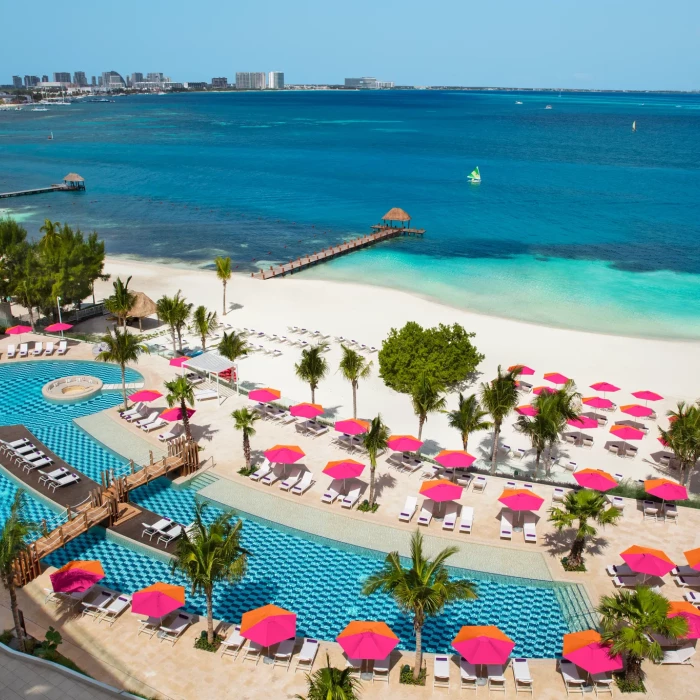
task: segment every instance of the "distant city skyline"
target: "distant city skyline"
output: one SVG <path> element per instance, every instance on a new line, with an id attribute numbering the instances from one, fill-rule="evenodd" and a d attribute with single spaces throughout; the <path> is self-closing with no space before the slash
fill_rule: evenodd
<path id="1" fill-rule="evenodd" d="M 156 65 L 166 68 L 173 81 L 209 81 L 216 75 L 232 82 L 236 72 L 253 69 L 268 73 L 277 67 L 284 68 L 286 82 L 342 84 L 346 76 L 376 76 L 394 81 L 398 85 L 448 85 L 541 88 L 630 89 L 665 89 L 692 90 L 700 88 L 696 49 L 700 36 L 700 4 L 695 0 L 674 0 L 671 6 L 661 6 L 654 0 L 638 0 L 632 5 L 601 0 L 565 4 L 557 0 L 509 0 L 477 4 L 444 0 L 429 12 L 415 0 L 399 5 L 358 0 L 352 7 L 307 0 L 302 7 L 279 0 L 242 0 L 234 6 L 219 0 L 201 0 L 196 13 L 217 21 L 191 23 L 191 5 L 182 0 L 148 3 L 119 0 L 119 16 L 139 18 L 124 31 L 101 32 L 100 28 L 114 24 L 114 5 L 98 5 L 91 9 L 86 31 L 74 32 L 72 16 L 55 12 L 55 5 L 45 0 L 35 0 L 32 13 L 52 20 L 33 24 L 31 43 L 22 31 L 6 31 L 0 46 L 0 62 L 9 83 L 12 75 L 41 75 L 78 67 L 91 77 L 111 68 L 124 76 Z M 5 27 L 25 27 L 27 15 L 21 5 L 9 4 L 2 13 Z M 258 31 L 239 31 L 231 41 L 232 27 L 257 27 L 261 16 L 275 17 Z M 71 36 L 69 41 L 56 43 L 55 36 Z"/>

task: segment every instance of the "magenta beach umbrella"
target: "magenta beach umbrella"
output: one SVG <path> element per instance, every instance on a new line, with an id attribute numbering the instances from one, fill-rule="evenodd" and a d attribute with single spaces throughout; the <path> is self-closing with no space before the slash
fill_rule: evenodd
<path id="1" fill-rule="evenodd" d="M 389 437 L 388 445 L 391 450 L 399 452 L 416 452 L 424 443 L 412 436 L 402 435 L 395 435 Z"/>
<path id="2" fill-rule="evenodd" d="M 640 430 L 630 426 L 620 424 L 616 424 L 610 428 L 610 433 L 623 440 L 640 440 L 644 437 L 644 433 Z"/>
<path id="3" fill-rule="evenodd" d="M 597 391 L 605 393 L 610 392 L 616 392 L 620 390 L 620 388 L 608 382 L 602 381 L 590 385 L 590 387 Z"/>
<path id="4" fill-rule="evenodd" d="M 658 479 L 650 479 L 644 481 L 644 487 L 646 492 L 665 501 L 672 501 L 687 500 L 689 496 L 686 488 L 680 484 L 664 478 Z"/>
<path id="5" fill-rule="evenodd" d="M 301 417 L 309 419 L 313 419 L 323 414 L 324 410 L 322 406 L 318 404 L 302 403 L 290 407 L 290 414 L 295 417 Z"/>
<path id="6" fill-rule="evenodd" d="M 515 411 L 521 415 L 526 416 L 533 417 L 537 415 L 538 411 L 536 407 L 532 405 L 521 405 L 516 408 Z"/>
<path id="7" fill-rule="evenodd" d="M 187 356 L 181 356 L 170 359 L 169 364 L 170 366 L 181 367 L 188 362 L 191 358 Z"/>
<path id="8" fill-rule="evenodd" d="M 443 450 L 435 457 L 435 461 L 442 466 L 448 469 L 464 469 L 469 467 L 476 461 L 476 457 L 463 450 Z"/>
<path id="9" fill-rule="evenodd" d="M 552 394 L 556 392 L 556 390 L 550 387 L 546 386 L 538 386 L 533 389 L 533 394 L 538 395 L 539 395 L 543 392 Z"/>
<path id="10" fill-rule="evenodd" d="M 95 560 L 88 560 L 86 561 L 73 561 L 69 562 L 52 574 L 51 573 L 50 578 L 54 592 L 71 593 L 81 592 L 85 591 L 104 578 L 105 574 L 102 566 L 100 562 Z"/>
<path id="11" fill-rule="evenodd" d="M 579 417 L 572 419 L 567 420 L 567 424 L 573 427 L 577 428 L 581 430 L 598 428 L 599 426 L 598 421 L 587 416 L 579 416 Z"/>
<path id="12" fill-rule="evenodd" d="M 656 401 L 661 400 L 664 398 L 657 393 L 647 390 L 640 390 L 642 391 L 633 392 L 632 396 L 641 400 L 648 401 Z"/>
<path id="13" fill-rule="evenodd" d="M 249 392 L 248 397 L 249 399 L 263 403 L 268 403 L 274 401 L 279 400 L 281 396 L 281 392 L 275 389 L 269 388 L 261 388 Z"/>
<path id="14" fill-rule="evenodd" d="M 557 372 L 550 372 L 543 375 L 545 380 L 549 381 L 557 385 L 561 385 L 566 384 L 569 378 L 562 374 Z"/>
<path id="15" fill-rule="evenodd" d="M 55 323 L 50 325 L 45 328 L 45 331 L 53 333 L 54 332 L 62 332 L 72 329 L 73 325 L 66 323 Z"/>
<path id="16" fill-rule="evenodd" d="M 593 397 L 587 397 L 582 399 L 582 403 L 586 405 L 594 408 L 605 409 L 611 409 L 614 405 L 612 401 L 608 399 L 595 396 Z"/>
<path id="17" fill-rule="evenodd" d="M 508 368 L 509 373 L 516 369 L 520 369 L 519 376 L 530 376 L 535 374 L 535 370 L 525 365 L 513 365 Z"/>
<path id="18" fill-rule="evenodd" d="M 337 431 L 347 435 L 352 435 L 354 436 L 366 433 L 369 430 L 370 422 L 357 419 L 347 419 L 336 422 L 334 428 Z"/>
<path id="19" fill-rule="evenodd" d="M 154 390 L 141 390 L 136 392 L 129 397 L 132 402 L 150 402 L 155 400 L 161 397 L 163 395 L 159 392 Z"/>
<path id="20" fill-rule="evenodd" d="M 25 333 L 31 332 L 32 328 L 29 326 L 19 325 L 15 325 L 17 326 L 10 327 L 5 330 L 6 335 L 18 335 L 20 336 Z M 21 343 L 21 336 L 20 341 Z"/>
<path id="21" fill-rule="evenodd" d="M 161 413 L 159 417 L 169 422 L 175 422 L 183 419 L 183 415 L 181 407 L 175 407 L 167 410 Z M 196 412 L 195 409 L 187 408 L 186 411 L 188 420 Z"/>
<path id="22" fill-rule="evenodd" d="M 300 447 L 292 445 L 277 445 L 264 452 L 265 456 L 271 463 L 292 464 L 303 458 L 306 455 Z"/>
<path id="23" fill-rule="evenodd" d="M 644 574 L 646 576 L 655 576 L 662 577 L 670 572 L 677 565 L 661 550 L 634 545 L 621 553 L 621 557 L 633 571 Z"/>
<path id="24" fill-rule="evenodd" d="M 633 404 L 629 405 L 621 406 L 620 409 L 622 412 L 635 417 L 646 417 L 651 416 L 654 412 L 651 408 L 637 404 Z"/>

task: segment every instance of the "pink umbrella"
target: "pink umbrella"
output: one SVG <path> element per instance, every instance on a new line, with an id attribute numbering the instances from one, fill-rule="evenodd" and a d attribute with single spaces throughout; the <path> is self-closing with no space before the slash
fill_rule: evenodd
<path id="1" fill-rule="evenodd" d="M 562 374 L 557 372 L 544 373 L 544 379 L 553 383 L 557 385 L 561 385 L 566 384 L 569 378 Z"/>
<path id="2" fill-rule="evenodd" d="M 598 421 L 586 416 L 580 416 L 577 418 L 567 420 L 567 424 L 579 429 L 589 429 L 598 428 Z"/>
<path id="3" fill-rule="evenodd" d="M 369 430 L 370 422 L 357 419 L 348 419 L 336 422 L 334 427 L 336 431 L 340 432 L 347 435 L 358 435 L 366 433 Z"/>
<path id="4" fill-rule="evenodd" d="M 264 452 L 266 458 L 272 463 L 293 464 L 305 456 L 305 454 L 300 447 L 291 445 L 277 445 Z"/>
<path id="5" fill-rule="evenodd" d="M 683 637 L 685 639 L 696 639 L 700 638 L 700 611 L 690 603 L 685 601 L 674 601 L 670 602 L 668 616 L 669 618 L 679 616 L 679 615 L 685 618 L 688 625 L 688 634 Z"/>
<path id="6" fill-rule="evenodd" d="M 667 479 L 662 478 L 660 479 L 650 479 L 644 481 L 644 487 L 646 492 L 664 501 L 671 500 L 669 501 L 687 500 L 689 496 L 686 487 Z"/>
<path id="7" fill-rule="evenodd" d="M 321 405 L 308 403 L 302 403 L 290 407 L 290 414 L 295 417 L 301 417 L 309 419 L 313 419 L 323 414 L 324 410 Z"/>
<path id="8" fill-rule="evenodd" d="M 622 440 L 640 440 L 644 437 L 644 433 L 642 431 L 627 425 L 616 424 L 611 427 L 609 432 Z"/>
<path id="9" fill-rule="evenodd" d="M 602 381 L 590 385 L 590 387 L 597 391 L 605 392 L 615 392 L 619 391 L 619 387 L 616 386 L 608 382 Z"/>
<path id="10" fill-rule="evenodd" d="M 183 606 L 185 601 L 185 587 L 161 582 L 157 582 L 133 594 L 132 601 L 132 612 L 138 614 L 156 618 L 161 618 Z"/>
<path id="11" fill-rule="evenodd" d="M 280 399 L 282 393 L 277 390 L 269 388 L 263 388 L 251 391 L 248 395 L 249 399 L 263 403 L 268 403 Z"/>
<path id="12" fill-rule="evenodd" d="M 169 364 L 170 366 L 181 367 L 191 359 L 190 357 L 186 356 L 181 356 L 170 359 Z"/>
<path id="13" fill-rule="evenodd" d="M 243 614 L 241 618 L 241 628 L 240 632 L 242 636 L 265 647 L 275 644 L 284 640 L 294 638 L 296 631 L 296 614 L 274 605 L 270 604 Z"/>
<path id="14" fill-rule="evenodd" d="M 583 403 L 594 408 L 607 409 L 611 409 L 614 405 L 612 401 L 605 398 L 597 397 L 589 397 L 581 399 Z"/>
<path id="15" fill-rule="evenodd" d="M 636 398 L 647 401 L 656 401 L 664 399 L 662 396 L 652 391 L 646 390 L 634 392 L 631 394 Z"/>
<path id="16" fill-rule="evenodd" d="M 378 660 L 385 659 L 400 641 L 393 631 L 383 622 L 351 621 L 336 639 L 349 658 Z"/>
<path id="17" fill-rule="evenodd" d="M 171 422 L 175 422 L 183 419 L 183 415 L 180 407 L 176 407 L 167 410 L 161 413 L 159 417 L 165 420 Z M 186 410 L 188 419 L 196 412 L 195 409 L 187 408 Z"/>
<path id="18" fill-rule="evenodd" d="M 586 488 L 599 491 L 604 492 L 616 487 L 618 484 L 614 477 L 608 473 L 602 470 L 587 468 L 576 472 L 572 475 L 578 484 Z"/>
<path id="19" fill-rule="evenodd" d="M 621 553 L 621 557 L 633 571 L 647 575 L 661 577 L 669 573 L 676 565 L 663 551 L 651 548 L 638 546 L 634 545 Z"/>
<path id="20" fill-rule="evenodd" d="M 623 664 L 621 655 L 612 655 L 610 651 L 610 644 L 604 644 L 599 633 L 595 629 L 563 635 L 563 657 L 589 673 L 604 673 L 622 668 Z"/>
<path id="21" fill-rule="evenodd" d="M 72 329 L 73 325 L 66 323 L 55 323 L 46 327 L 44 331 L 51 332 L 62 332 Z"/>
<path id="22" fill-rule="evenodd" d="M 24 333 L 31 332 L 32 328 L 29 326 L 19 325 L 15 325 L 17 326 L 10 327 L 5 330 L 6 335 L 20 335 Z"/>
<path id="23" fill-rule="evenodd" d="M 442 466 L 449 469 L 461 468 L 464 469 L 470 467 L 476 460 L 476 458 L 465 451 L 459 450 L 443 450 L 435 457 L 435 461 Z"/>
<path id="24" fill-rule="evenodd" d="M 420 487 L 420 494 L 436 502 L 443 502 L 457 500 L 461 497 L 463 491 L 463 487 L 450 481 L 443 479 L 425 481 Z"/>
<path id="25" fill-rule="evenodd" d="M 648 407 L 643 406 L 636 404 L 621 406 L 620 409 L 622 412 L 635 417 L 645 417 L 650 416 L 654 413 L 652 409 Z"/>
<path id="26" fill-rule="evenodd" d="M 452 642 L 453 647 L 470 663 L 476 665 L 501 664 L 505 663 L 516 644 L 496 626 L 463 626 L 458 634 Z"/>
<path id="27" fill-rule="evenodd" d="M 335 479 L 342 479 L 355 478 L 361 475 L 365 467 L 365 465 L 349 458 L 344 460 L 334 461 L 328 462 L 326 466 L 323 470 L 323 473 Z"/>
<path id="28" fill-rule="evenodd" d="M 520 415 L 533 417 L 537 415 L 538 411 L 537 408 L 531 405 L 521 405 L 515 409 Z"/>
<path id="29" fill-rule="evenodd" d="M 153 390 L 141 390 L 136 392 L 129 397 L 132 402 L 150 402 L 162 396 L 160 392 Z"/>
<path id="30" fill-rule="evenodd" d="M 391 450 L 399 452 L 416 452 L 424 443 L 412 436 L 400 435 L 395 436 L 391 436 L 388 441 L 388 445 Z"/>
<path id="31" fill-rule="evenodd" d="M 533 389 L 533 393 L 537 395 L 539 395 L 543 392 L 548 393 L 555 393 L 556 390 L 550 387 L 546 386 L 538 386 Z"/>
<path id="32" fill-rule="evenodd" d="M 525 376 L 526 375 L 535 375 L 535 370 L 525 365 L 513 365 L 508 368 L 509 373 L 510 372 L 517 368 L 521 369 L 520 370 L 519 375 Z"/>
<path id="33" fill-rule="evenodd" d="M 498 500 L 509 508 L 514 511 L 534 511 L 539 510 L 545 500 L 527 489 L 505 489 Z"/>
<path id="34" fill-rule="evenodd" d="M 52 574 L 50 576 L 52 587 L 54 592 L 72 593 L 85 591 L 104 578 L 105 574 L 100 562 L 95 560 L 88 560 L 86 561 L 73 561 L 69 562 Z"/>

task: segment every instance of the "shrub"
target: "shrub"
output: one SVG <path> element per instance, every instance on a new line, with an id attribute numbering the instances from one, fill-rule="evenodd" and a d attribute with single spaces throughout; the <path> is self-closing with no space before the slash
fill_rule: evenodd
<path id="1" fill-rule="evenodd" d="M 641 681 L 637 682 L 626 679 L 622 673 L 614 673 L 613 676 L 618 689 L 623 693 L 646 693 L 646 689 L 644 683 Z"/>
<path id="2" fill-rule="evenodd" d="M 585 565 L 583 561 L 579 564 L 569 564 L 568 557 L 564 557 L 561 559 L 561 563 L 565 571 L 574 572 L 586 572 L 587 570 Z"/>
<path id="3" fill-rule="evenodd" d="M 358 505 L 357 510 L 363 512 L 367 512 L 374 513 L 379 509 L 379 504 L 375 502 L 371 507 L 369 502 L 366 498 Z"/>
<path id="4" fill-rule="evenodd" d="M 413 669 L 409 664 L 405 664 L 401 667 L 400 674 L 400 683 L 403 684 L 425 686 L 427 674 L 427 668 L 423 667 L 420 672 L 418 679 L 414 679 L 413 674 Z"/>
<path id="5" fill-rule="evenodd" d="M 245 466 L 238 470 L 238 474 L 239 474 L 243 476 L 249 476 L 254 473 L 257 469 L 258 468 L 252 465 L 249 467 L 245 467 Z"/>
<path id="6" fill-rule="evenodd" d="M 214 641 L 211 645 L 207 640 L 207 632 L 204 630 L 202 630 L 199 637 L 195 640 L 194 647 L 197 649 L 206 651 L 211 652 L 216 652 L 219 648 L 222 641 L 220 637 L 216 636 L 214 637 Z"/>

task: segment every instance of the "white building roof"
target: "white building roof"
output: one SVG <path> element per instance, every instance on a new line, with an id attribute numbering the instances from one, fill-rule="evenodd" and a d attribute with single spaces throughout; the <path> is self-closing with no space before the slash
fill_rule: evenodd
<path id="1" fill-rule="evenodd" d="M 184 366 L 192 369 L 204 372 L 209 372 L 217 374 L 235 367 L 235 363 L 223 357 L 214 351 L 207 351 L 197 356 L 192 358 L 185 363 Z"/>

